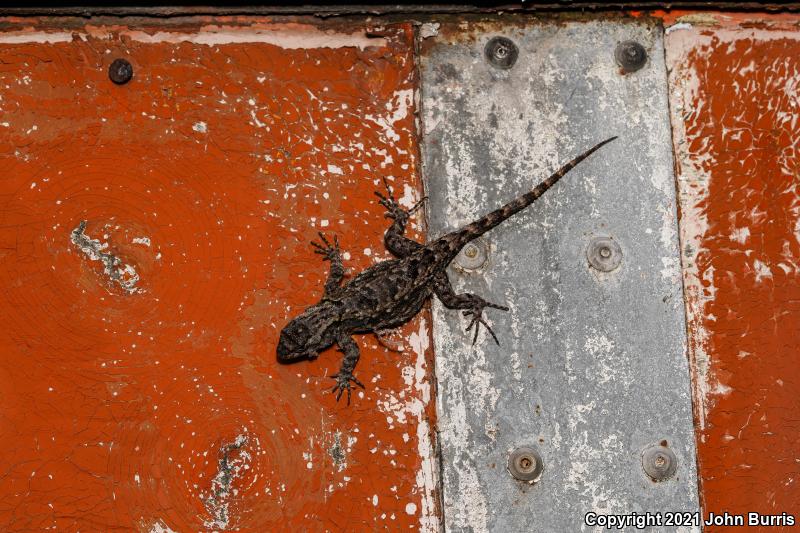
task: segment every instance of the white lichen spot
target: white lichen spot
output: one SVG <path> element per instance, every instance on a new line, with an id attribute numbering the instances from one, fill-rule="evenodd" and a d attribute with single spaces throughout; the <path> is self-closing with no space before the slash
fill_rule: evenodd
<path id="1" fill-rule="evenodd" d="M 192 127 L 193 130 L 200 133 L 207 133 L 207 125 L 206 123 L 202 121 L 197 121 L 199 122 L 194 123 Z"/>
<path id="2" fill-rule="evenodd" d="M 216 530 L 226 530 L 231 522 L 230 509 L 231 501 L 237 492 L 233 485 L 235 480 L 243 474 L 243 472 L 250 469 L 251 455 L 245 448 L 249 439 L 245 434 L 239 434 L 233 442 L 220 447 L 217 473 L 212 480 L 210 490 L 202 497 L 206 510 L 212 518 L 204 522 L 205 527 Z"/>
<path id="3" fill-rule="evenodd" d="M 71 242 L 92 261 L 100 261 L 103 265 L 104 271 L 112 283 L 116 283 L 123 289 L 130 294 L 142 292 L 136 285 L 140 277 L 132 265 L 123 263 L 119 257 L 108 251 L 108 243 L 102 243 L 96 239 L 91 239 L 85 232 L 87 221 L 81 221 L 78 226 L 71 233 Z"/>

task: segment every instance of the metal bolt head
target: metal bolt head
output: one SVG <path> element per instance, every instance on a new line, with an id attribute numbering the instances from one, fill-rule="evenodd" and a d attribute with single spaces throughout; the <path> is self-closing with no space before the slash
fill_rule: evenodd
<path id="1" fill-rule="evenodd" d="M 517 448 L 510 453 L 507 467 L 509 472 L 515 479 L 532 483 L 538 482 L 543 472 L 544 466 L 541 456 L 536 449 L 527 446 L 523 446 Z"/>
<path id="2" fill-rule="evenodd" d="M 662 445 L 654 445 L 645 449 L 642 453 L 642 467 L 647 476 L 655 482 L 661 482 L 673 477 L 677 469 L 677 458 L 671 449 Z"/>
<path id="3" fill-rule="evenodd" d="M 592 240 L 587 249 L 587 258 L 591 266 L 597 270 L 603 272 L 610 272 L 618 268 L 622 259 L 622 251 L 618 243 L 612 239 L 607 237 L 597 237 Z"/>
<path id="4" fill-rule="evenodd" d="M 133 73 L 133 67 L 126 59 L 117 58 L 111 64 L 108 72 L 110 80 L 118 85 L 124 84 L 131 80 Z"/>
<path id="5" fill-rule="evenodd" d="M 479 238 L 467 244 L 456 257 L 453 263 L 454 267 L 459 270 L 470 273 L 480 270 L 488 262 L 489 250 L 489 245 L 484 239 Z"/>
<path id="6" fill-rule="evenodd" d="M 503 37 L 494 37 L 487 42 L 484 50 L 487 61 L 496 68 L 505 70 L 513 67 L 518 57 L 519 51 L 514 42 L 507 38 Z"/>
<path id="7" fill-rule="evenodd" d="M 625 41 L 618 44 L 615 50 L 615 57 L 616 61 L 625 73 L 631 73 L 639 70 L 644 67 L 647 61 L 647 53 L 644 47 L 639 43 L 635 41 Z"/>

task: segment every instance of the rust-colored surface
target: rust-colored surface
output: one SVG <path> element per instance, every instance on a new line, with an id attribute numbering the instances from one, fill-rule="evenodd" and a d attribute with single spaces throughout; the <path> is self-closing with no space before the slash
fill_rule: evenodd
<path id="1" fill-rule="evenodd" d="M 402 354 L 390 352 L 371 338 L 358 338 L 363 354 L 356 373 L 369 387 L 348 406 L 328 395 L 341 355 L 330 349 L 317 360 L 284 367 L 275 362 L 275 343 L 285 321 L 320 298 L 327 267 L 308 245 L 318 230 L 338 234 L 353 272 L 387 256 L 380 239 L 387 222 L 372 195 L 382 176 L 389 176 L 407 205 L 420 195 L 414 120 L 414 69 L 411 25 L 381 28 L 382 38 L 367 37 L 365 26 L 325 31 L 311 26 L 250 20 L 231 25 L 183 23 L 181 30 L 91 26 L 67 30 L 23 27 L 31 24 L 7 19 L 0 37 L 0 432 L 0 528 L 4 531 L 352 531 L 433 529 L 436 524 L 433 493 L 428 316 L 425 312 L 396 336 L 406 346 Z M 118 56 L 134 64 L 134 79 L 122 87 L 110 83 L 106 68 Z"/>
<path id="2" fill-rule="evenodd" d="M 800 439 L 800 203 L 800 177 L 800 33 L 796 19 L 761 17 L 749 20 L 718 15 L 698 15 L 691 19 L 684 18 L 668 29 L 667 48 L 673 121 L 682 212 L 681 230 L 698 437 L 698 458 L 702 496 L 705 512 L 797 514 L 800 497 L 800 465 L 796 446 Z M 794 529 L 779 521 L 758 530 L 780 531 Z M 729 528 L 709 527 L 706 531 L 721 531 Z"/>

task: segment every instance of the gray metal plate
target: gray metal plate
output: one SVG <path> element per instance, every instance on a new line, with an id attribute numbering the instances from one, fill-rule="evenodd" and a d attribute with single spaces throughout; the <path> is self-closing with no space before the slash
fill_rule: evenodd
<path id="1" fill-rule="evenodd" d="M 488 309 L 487 315 L 502 344 L 498 347 L 484 331 L 473 348 L 462 314 L 434 303 L 434 329 L 445 522 L 448 531 L 585 531 L 584 514 L 698 511 L 695 456 L 676 221 L 675 195 L 661 28 L 644 22 L 620 23 L 607 21 L 518 23 L 511 25 L 476 22 L 424 27 L 422 49 L 423 156 L 431 239 L 462 225 L 529 189 L 575 155 L 612 134 L 621 138 L 586 160 L 529 209 L 487 234 L 489 260 L 477 270 L 451 267 L 449 274 L 457 292 L 472 292 L 511 307 L 510 313 Z M 527 445 L 537 448 L 544 460 L 544 473 L 534 486 L 513 479 L 505 467 L 512 449 Z M 679 462 L 674 478 L 655 484 L 642 470 L 642 450 L 665 440 Z M 586 251 L 596 237 L 612 237 L 623 255 L 620 267 L 610 273 L 590 267 Z M 520 47 L 517 62 L 510 70 L 498 70 L 485 61 L 484 46 L 494 36 L 507 36 Z M 614 58 L 616 44 L 631 39 L 645 45 L 649 62 L 638 72 L 623 75 Z M 663 527 L 650 531 L 690 531 L 694 528 Z"/>

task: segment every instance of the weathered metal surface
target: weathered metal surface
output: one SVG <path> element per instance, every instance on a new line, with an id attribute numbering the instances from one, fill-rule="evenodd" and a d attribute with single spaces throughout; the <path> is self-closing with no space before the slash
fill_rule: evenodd
<path id="1" fill-rule="evenodd" d="M 359 339 L 363 356 L 356 373 L 369 387 L 348 406 L 327 394 L 341 357 L 332 349 L 313 362 L 279 367 L 274 354 L 278 332 L 288 318 L 320 297 L 327 268 L 308 244 L 318 230 L 339 234 L 348 267 L 355 271 L 389 256 L 382 247 L 383 213 L 371 194 L 388 175 L 406 206 L 418 198 L 411 25 L 386 27 L 340 26 L 337 31 L 301 24 L 275 24 L 257 20 L 181 21 L 181 28 L 115 26 L 45 27 L 4 19 L 0 42 L 0 397 L 0 528 L 4 531 L 339 531 L 436 528 L 432 448 L 430 438 L 429 317 L 424 313 L 400 332 L 404 354 L 391 353 L 371 339 Z M 132 62 L 134 77 L 125 85 L 112 84 L 107 69 L 116 57 Z M 422 237 L 415 223 L 411 236 Z"/>
<path id="2" fill-rule="evenodd" d="M 474 348 L 464 331 L 465 319 L 437 303 L 433 305 L 445 522 L 450 531 L 580 531 L 587 512 L 609 513 L 697 509 L 695 457 L 681 282 L 662 31 L 656 24 L 597 22 L 506 26 L 475 22 L 440 26 L 437 35 L 424 40 L 422 63 L 424 159 L 431 237 L 453 229 L 529 189 L 565 161 L 604 138 L 617 134 L 621 137 L 584 162 L 528 210 L 486 235 L 490 248 L 489 261 L 478 271 L 450 270 L 457 291 L 470 291 L 511 307 L 511 312 L 490 311 L 488 317 L 502 344 L 497 347 L 484 332 Z M 543 456 L 544 473 L 534 486 L 513 479 L 505 469 L 510 451 L 530 444 Z M 646 448 L 663 443 L 676 454 L 677 470 L 673 478 L 655 484 L 644 472 L 641 459 Z M 618 269 L 604 273 L 589 266 L 586 250 L 595 237 L 611 237 L 624 255 Z M 486 63 L 484 47 L 493 36 L 509 37 L 520 49 L 514 67 L 502 71 Z M 625 75 L 615 61 L 616 44 L 633 39 L 646 48 L 649 60 L 642 70 Z"/>
<path id="3" fill-rule="evenodd" d="M 800 439 L 800 202 L 797 189 L 800 176 L 800 33 L 797 18 L 751 18 L 708 15 L 679 21 L 668 29 L 667 46 L 672 115 L 682 217 L 680 227 L 698 437 L 698 460 L 705 511 L 738 513 L 759 512 L 768 514 L 797 513 L 800 490 L 797 444 Z"/>

